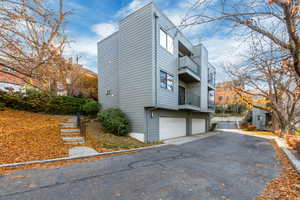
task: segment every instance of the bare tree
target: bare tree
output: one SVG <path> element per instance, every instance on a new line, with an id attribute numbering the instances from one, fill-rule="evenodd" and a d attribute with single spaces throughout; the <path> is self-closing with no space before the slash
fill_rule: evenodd
<path id="1" fill-rule="evenodd" d="M 266 43 L 260 40 L 254 39 L 250 46 L 251 48 L 246 60 L 243 64 L 235 66 L 229 66 L 227 70 L 233 79 L 240 81 L 241 85 L 232 86 L 233 88 L 245 103 L 254 107 L 270 112 L 272 115 L 276 124 L 278 124 L 282 134 L 286 133 L 290 134 L 294 134 L 296 124 L 300 122 L 298 117 L 300 116 L 300 81 L 290 66 L 292 64 L 287 60 L 282 61 L 281 56 L 285 57 L 284 51 L 280 51 L 270 43 Z"/>
<path id="2" fill-rule="evenodd" d="M 62 54 L 64 46 L 67 41 L 64 31 L 65 20 L 68 13 L 63 10 L 63 0 L 52 1 L 42 0 L 0 0 L 0 56 L 6 63 L 7 66 L 17 73 L 11 74 L 24 80 L 27 84 L 32 84 L 31 79 L 38 79 L 40 82 L 46 80 L 47 74 L 51 71 L 55 71 L 55 68 L 61 66 L 61 62 L 63 61 Z"/>
<path id="3" fill-rule="evenodd" d="M 300 0 L 269 0 L 268 2 L 265 0 L 242 0 L 231 2 L 233 1 L 219 0 L 196 0 L 191 6 L 189 13 L 185 17 L 180 26 L 183 28 L 207 23 L 223 21 L 227 25 L 232 25 L 234 31 L 238 32 L 241 30 L 236 27 L 244 27 L 248 31 L 255 34 L 260 38 L 265 38 L 265 40 L 270 40 L 278 49 L 285 50 L 286 57 L 291 60 L 290 66 L 300 79 L 300 45 L 299 30 L 300 19 L 299 12 Z"/>

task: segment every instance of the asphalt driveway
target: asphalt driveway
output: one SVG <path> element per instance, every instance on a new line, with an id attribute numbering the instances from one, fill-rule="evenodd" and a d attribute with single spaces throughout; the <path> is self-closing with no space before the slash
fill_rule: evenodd
<path id="1" fill-rule="evenodd" d="M 267 182 L 274 178 L 279 172 L 280 166 L 276 160 L 274 151 L 270 143 L 264 139 L 231 133 L 224 133 L 180 145 L 169 145 L 157 148 L 145 150 L 133 154 L 103 159 L 97 161 L 74 164 L 52 169 L 38 169 L 15 172 L 7 176 L 0 177 L 0 199 L 48 200 L 53 199 L 65 200 L 69 199 L 100 200 L 123 200 L 127 199 L 134 200 L 165 200 L 174 199 L 217 200 L 221 199 L 242 200 L 252 199 L 259 194 Z"/>

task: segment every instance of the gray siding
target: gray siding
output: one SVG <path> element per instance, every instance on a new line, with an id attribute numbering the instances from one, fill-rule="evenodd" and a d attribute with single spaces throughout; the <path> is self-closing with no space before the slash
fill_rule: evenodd
<path id="1" fill-rule="evenodd" d="M 157 35 L 157 75 L 156 73 L 157 79 L 157 84 L 158 106 L 164 108 L 174 109 L 178 109 L 178 67 L 177 69 L 178 63 L 178 42 L 175 36 L 176 30 L 171 22 L 155 7 L 153 7 L 153 11 L 159 16 L 158 20 Z M 174 50 L 173 55 L 169 52 L 163 47 L 160 44 L 160 28 L 161 28 L 175 39 L 174 42 Z M 160 88 L 160 72 L 161 70 L 166 72 L 174 76 L 174 91 L 170 91 L 166 89 Z"/>
<path id="2" fill-rule="evenodd" d="M 145 127 L 145 118 L 144 107 L 153 105 L 152 88 L 153 74 L 152 51 L 152 42 L 153 36 L 152 32 L 153 28 L 153 24 L 152 4 L 149 4 L 121 21 L 119 24 L 120 40 L 119 53 L 120 57 L 119 64 L 119 88 L 120 90 L 119 94 L 120 98 L 119 103 L 121 111 L 122 110 L 127 114 L 132 124 L 132 132 L 139 133 L 144 133 Z"/>
<path id="3" fill-rule="evenodd" d="M 201 78 L 200 91 L 201 93 L 200 98 L 201 108 L 203 111 L 207 111 L 208 109 L 208 53 L 206 48 L 202 45 L 196 45 L 198 46 L 194 46 L 194 54 L 196 55 L 194 58 L 194 59 L 201 67 Z"/>
<path id="4" fill-rule="evenodd" d="M 253 126 L 254 124 L 257 128 L 258 129 L 263 129 L 267 127 L 265 127 L 266 121 L 266 114 L 267 112 L 263 110 L 257 108 L 253 108 L 252 113 L 252 120 Z M 260 120 L 258 119 L 259 117 L 260 119 Z"/>
<path id="5" fill-rule="evenodd" d="M 99 80 L 98 84 L 99 92 L 99 101 L 104 109 L 114 107 L 118 107 L 119 93 L 118 83 L 119 77 L 118 65 L 119 59 L 119 35 L 120 34 L 116 33 L 98 43 L 98 72 Z M 111 90 L 111 95 L 106 95 L 106 90 Z"/>

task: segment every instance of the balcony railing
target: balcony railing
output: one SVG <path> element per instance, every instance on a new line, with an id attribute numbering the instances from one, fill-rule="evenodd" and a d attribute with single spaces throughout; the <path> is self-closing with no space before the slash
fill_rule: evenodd
<path id="1" fill-rule="evenodd" d="M 179 98 L 179 105 L 190 105 L 200 107 L 200 96 L 196 95 L 192 93 L 188 93 L 185 97 L 181 96 Z"/>
<path id="2" fill-rule="evenodd" d="M 216 72 L 215 66 L 214 68 L 213 66 L 209 64 L 208 73 L 208 84 L 214 87 L 215 87 Z"/>
<path id="3" fill-rule="evenodd" d="M 200 72 L 199 65 L 194 62 L 190 57 L 186 56 L 182 57 L 180 57 L 179 60 L 179 69 L 181 69 L 186 68 L 190 70 L 195 74 L 198 76 L 200 76 Z"/>
<path id="4" fill-rule="evenodd" d="M 208 101 L 208 109 L 213 110 L 215 109 L 215 102 L 213 101 Z"/>

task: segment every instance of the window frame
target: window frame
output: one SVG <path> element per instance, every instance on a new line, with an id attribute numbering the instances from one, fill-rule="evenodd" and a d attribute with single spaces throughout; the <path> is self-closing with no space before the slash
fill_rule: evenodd
<path id="1" fill-rule="evenodd" d="M 160 40 L 160 46 L 164 48 L 166 50 L 173 55 L 174 53 L 174 38 L 169 34 L 161 27 L 160 28 L 160 37 L 159 42 Z M 162 42 L 162 35 L 164 36 L 164 40 Z"/>
<path id="2" fill-rule="evenodd" d="M 165 89 L 169 91 L 174 91 L 175 79 L 174 75 L 171 74 L 162 70 L 160 70 L 160 88 Z"/>

